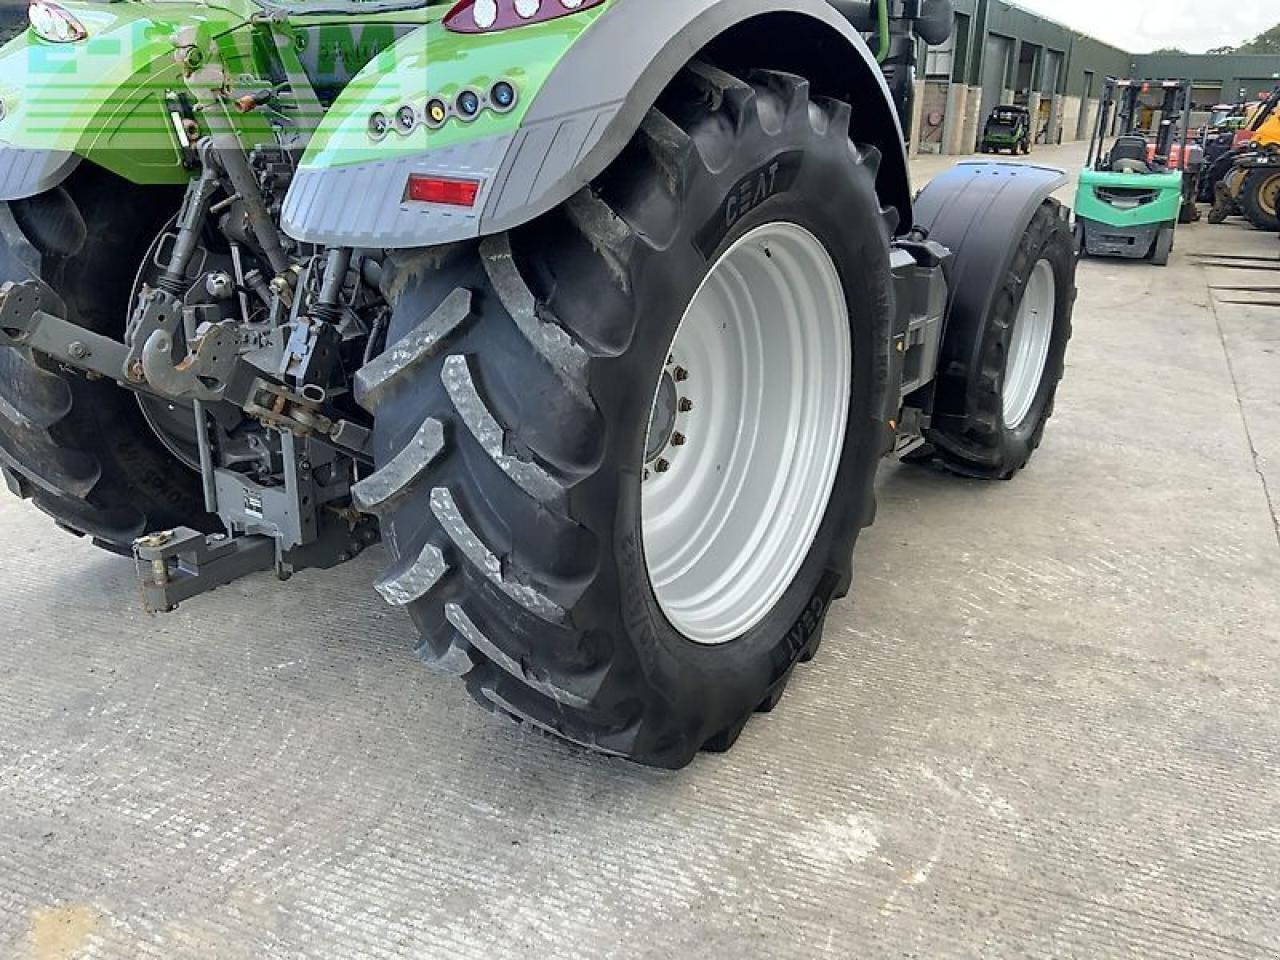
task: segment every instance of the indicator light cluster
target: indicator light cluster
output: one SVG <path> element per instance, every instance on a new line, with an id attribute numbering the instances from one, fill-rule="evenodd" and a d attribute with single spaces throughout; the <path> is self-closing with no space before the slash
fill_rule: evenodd
<path id="1" fill-rule="evenodd" d="M 443 23 L 447 30 L 458 33 L 485 33 L 499 31 L 550 20 L 579 12 L 600 5 L 605 0 L 460 0 L 444 18 Z"/>
<path id="2" fill-rule="evenodd" d="M 411 104 L 401 105 L 391 117 L 379 110 L 371 114 L 368 123 L 368 131 L 371 138 L 379 141 L 391 128 L 403 135 L 409 134 L 420 124 L 430 129 L 439 129 L 453 117 L 467 124 L 477 119 L 485 109 L 503 115 L 514 109 L 518 101 L 518 90 L 510 80 L 502 79 L 493 83 L 486 93 L 472 87 L 465 87 L 450 99 L 438 96 L 431 96 L 420 111 Z"/>

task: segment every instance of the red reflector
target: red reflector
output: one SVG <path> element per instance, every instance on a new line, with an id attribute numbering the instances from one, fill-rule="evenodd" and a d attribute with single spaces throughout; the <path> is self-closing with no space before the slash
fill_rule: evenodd
<path id="1" fill-rule="evenodd" d="M 412 173 L 408 179 L 406 196 L 408 200 L 468 207 L 473 207 L 477 200 L 481 185 L 480 181 L 425 176 Z"/>

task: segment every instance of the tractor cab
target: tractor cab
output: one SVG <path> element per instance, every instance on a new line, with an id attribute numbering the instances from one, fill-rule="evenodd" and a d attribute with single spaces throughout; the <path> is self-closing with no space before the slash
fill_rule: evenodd
<path id="1" fill-rule="evenodd" d="M 1083 254 L 1150 260 L 1160 266 L 1168 262 L 1176 224 L 1196 218 L 1196 182 L 1203 157 L 1203 146 L 1190 143 L 1191 82 L 1178 80 L 1148 81 L 1108 78 L 1076 200 L 1077 244 Z"/>

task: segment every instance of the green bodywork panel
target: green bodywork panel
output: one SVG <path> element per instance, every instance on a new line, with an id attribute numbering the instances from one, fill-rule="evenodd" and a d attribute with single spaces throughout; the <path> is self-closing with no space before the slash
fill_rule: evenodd
<path id="1" fill-rule="evenodd" d="M 1074 208 L 1077 217 L 1121 229 L 1177 222 L 1182 200 L 1182 173 L 1177 171 L 1166 173 L 1121 173 L 1086 169 L 1081 173 Z M 1112 189 L 1124 191 L 1155 191 L 1154 199 L 1131 206 L 1124 204 L 1119 206 L 1100 197 L 1100 190 Z"/>
<path id="2" fill-rule="evenodd" d="M 0 123 L 0 142 L 19 147 L 73 152 L 94 160 L 137 182 L 179 182 L 189 175 L 180 167 L 177 138 L 165 109 L 164 91 L 182 88 L 181 72 L 174 58 L 176 32 L 184 24 L 221 33 L 243 19 L 223 10 L 195 4 L 66 4 L 65 8 L 85 26 L 89 38 L 77 43 L 49 43 L 29 29 L 0 50 L 0 98 L 4 104 L 4 118 Z"/>
<path id="3" fill-rule="evenodd" d="M 518 128 L 530 104 L 559 60 L 611 4 L 604 4 L 576 15 L 493 34 L 450 34 L 437 20 L 407 35 L 372 59 L 346 88 L 322 120 L 303 158 L 304 167 L 331 167 L 424 152 L 513 131 Z M 519 95 L 514 110 L 503 115 L 487 110 L 469 124 L 454 116 L 437 130 L 420 125 L 406 135 L 393 129 L 378 141 L 369 135 L 369 118 L 377 111 L 390 119 L 403 104 L 421 111 L 429 98 L 438 97 L 449 103 L 466 87 L 483 92 L 499 79 L 511 80 Z"/>
<path id="4" fill-rule="evenodd" d="M 189 178 L 166 95 L 187 90 L 181 51 L 193 45 L 206 51 L 204 63 L 217 59 L 225 70 L 229 98 L 262 89 L 286 75 L 318 77 L 335 66 L 343 75 L 326 112 L 299 108 L 287 114 L 302 134 L 310 137 L 303 163 L 309 167 L 333 166 L 414 154 L 515 130 L 552 68 L 611 2 L 574 15 L 487 35 L 449 33 L 439 21 L 451 4 L 441 1 L 404 10 L 310 13 L 296 3 L 287 16 L 261 23 L 263 8 L 249 1 L 88 3 L 68 0 L 59 4 L 82 23 L 89 37 L 76 43 L 48 43 L 29 29 L 0 50 L 0 143 L 11 147 L 76 153 L 138 184 L 181 183 Z M 407 135 L 392 129 L 379 139 L 370 135 L 370 117 L 376 110 L 390 118 L 406 103 L 421 114 L 430 95 L 450 100 L 464 87 L 484 91 L 497 79 L 511 80 L 518 92 L 517 104 L 508 114 L 485 110 L 469 124 L 453 116 L 438 130 L 419 124 Z M 276 140 L 264 111 L 232 112 L 232 120 L 245 146 Z M 280 62 L 269 51 L 274 43 Z"/>

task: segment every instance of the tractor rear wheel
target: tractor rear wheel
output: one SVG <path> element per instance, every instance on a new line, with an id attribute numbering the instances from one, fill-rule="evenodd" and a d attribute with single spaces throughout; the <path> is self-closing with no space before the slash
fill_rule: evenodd
<path id="1" fill-rule="evenodd" d="M 215 519 L 206 514 L 198 477 L 158 440 L 134 395 L 112 382 L 64 370 L 24 348 L 4 347 L 0 349 L 0 468 L 10 489 L 53 517 L 60 526 L 115 553 L 129 554 L 134 539 L 147 532 L 183 524 L 215 530 Z M 112 174 L 84 162 L 65 184 L 33 198 L 0 204 L 0 280 L 39 280 L 46 309 L 64 309 L 66 318 L 96 332 L 123 339 L 134 279 L 150 244 L 177 205 L 180 196 L 144 194 Z"/>
<path id="2" fill-rule="evenodd" d="M 356 504 L 379 515 L 394 564 L 377 586 L 387 601 L 406 608 L 422 635 L 419 652 L 430 664 L 459 675 L 481 705 L 576 743 L 651 765 L 680 768 L 701 750 L 728 748 L 753 712 L 773 708 L 796 663 L 814 655 L 829 605 L 849 588 L 853 540 L 873 515 L 873 478 L 887 432 L 883 417 L 892 297 L 888 260 L 893 216 L 881 210 L 875 190 L 879 152 L 850 142 L 850 106 L 811 96 L 805 79 L 771 71 L 739 77 L 697 63 L 684 70 L 614 167 L 565 205 L 526 227 L 478 243 L 392 258 L 384 285 L 394 307 L 388 349 L 358 377 L 357 398 L 375 413 L 376 472 L 356 487 Z"/>
<path id="3" fill-rule="evenodd" d="M 1244 215 L 1256 228 L 1270 232 L 1280 232 L 1280 168 L 1269 167 L 1252 170 L 1244 179 L 1239 199 L 1239 205 Z"/>

